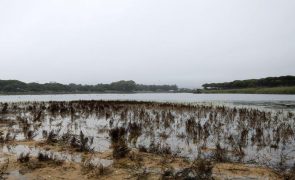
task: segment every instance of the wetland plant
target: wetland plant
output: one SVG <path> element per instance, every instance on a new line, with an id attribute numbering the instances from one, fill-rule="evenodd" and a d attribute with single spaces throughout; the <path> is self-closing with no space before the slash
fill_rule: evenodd
<path id="1" fill-rule="evenodd" d="M 128 147 L 126 140 L 126 131 L 125 129 L 121 127 L 122 128 L 115 128 L 110 130 L 109 134 L 111 138 L 111 140 L 113 151 L 113 157 L 116 159 L 124 158 L 129 153 L 130 149 Z"/>
<path id="2" fill-rule="evenodd" d="M 30 161 L 30 153 L 25 153 L 23 151 L 17 159 L 18 162 L 22 163 L 26 163 Z"/>
<path id="3" fill-rule="evenodd" d="M 8 158 L 4 161 L 6 162 L 1 163 L 0 166 L 0 179 L 4 179 L 4 177 L 3 176 L 7 174 L 7 172 L 9 164 L 9 159 Z"/>
<path id="4" fill-rule="evenodd" d="M 75 132 L 79 132 L 84 125 L 87 118 L 93 117 L 99 121 L 94 123 L 103 123 L 107 122 L 103 128 L 104 131 L 109 131 L 109 135 L 114 152 L 114 157 L 125 157 L 129 151 L 128 144 L 138 146 L 138 137 L 145 137 L 143 146 L 138 147 L 140 151 L 161 154 L 169 154 L 182 147 L 175 147 L 172 141 L 176 140 L 185 146 L 199 147 L 210 148 L 211 144 L 217 143 L 213 156 L 216 161 L 227 161 L 227 151 L 224 147 L 228 148 L 233 155 L 237 156 L 240 160 L 252 158 L 253 153 L 245 151 L 253 149 L 259 151 L 268 147 L 271 152 L 267 151 L 261 153 L 270 153 L 278 157 L 280 152 L 284 146 L 291 147 L 294 143 L 295 130 L 294 125 L 294 113 L 283 111 L 273 111 L 269 112 L 257 109 L 240 107 L 239 108 L 222 106 L 163 103 L 149 102 L 125 101 L 73 101 L 71 102 L 29 102 L 0 104 L 1 123 L 7 124 L 6 116 L 8 115 L 18 120 L 11 126 L 11 130 L 0 132 L 0 143 L 5 143 L 14 140 L 16 134 L 22 131 L 26 139 L 33 139 L 35 135 L 32 129 L 32 126 L 35 132 L 42 132 L 42 123 L 49 121 L 49 125 L 51 129 L 61 128 L 58 126 L 65 126 L 69 129 L 75 128 Z M 83 151 L 89 151 L 93 144 L 93 138 L 87 137 L 83 132 L 77 135 L 67 133 L 61 136 L 59 131 L 43 131 L 44 138 L 48 144 L 56 144 L 69 146 L 80 152 Z M 65 118 L 71 119 L 70 123 L 66 124 Z M 189 152 L 188 148 L 182 148 Z M 288 165 L 290 160 L 286 160 Z M 277 164 L 279 160 L 275 160 Z"/>
<path id="5" fill-rule="evenodd" d="M 92 163 L 90 159 L 86 160 L 81 164 L 81 170 L 83 174 L 89 174 L 90 177 L 98 178 L 111 172 L 110 168 L 106 167 L 105 167 L 101 164 L 96 165 Z"/>
<path id="6" fill-rule="evenodd" d="M 211 161 L 206 159 L 200 158 L 198 158 L 193 162 L 191 166 L 180 171 L 175 174 L 175 179 L 193 179 L 204 180 L 208 180 L 212 179 L 212 171 L 213 165 Z"/>
<path id="7" fill-rule="evenodd" d="M 8 131 L 6 134 L 6 136 L 3 131 L 0 131 L 0 143 L 3 143 L 1 144 L 11 142 L 15 140 L 16 138 L 16 134 L 14 135 L 10 135 L 12 134 Z"/>
<path id="8" fill-rule="evenodd" d="M 8 103 L 4 103 L 3 106 L 2 110 L 1 111 L 2 115 L 3 114 L 7 113 L 8 109 Z"/>
<path id="9" fill-rule="evenodd" d="M 128 147 L 127 143 L 125 142 L 127 141 L 121 141 L 112 145 L 113 149 L 113 157 L 116 159 L 118 159 L 126 157 L 130 150 Z"/>
<path id="10" fill-rule="evenodd" d="M 50 164 L 59 166 L 63 164 L 64 162 L 64 160 L 61 160 L 57 158 L 57 157 L 52 154 L 45 153 L 39 152 L 37 158 L 39 162 L 45 162 Z"/>
<path id="11" fill-rule="evenodd" d="M 226 149 L 221 147 L 219 143 L 217 143 L 216 146 L 213 156 L 213 160 L 217 162 L 228 162 L 229 160 L 227 153 L 227 150 Z"/>
<path id="12" fill-rule="evenodd" d="M 295 180 L 295 162 L 293 166 L 289 171 L 288 171 L 284 173 L 284 179 L 287 180 Z"/>
<path id="13" fill-rule="evenodd" d="M 29 130 L 26 135 L 26 139 L 29 140 L 33 140 L 33 138 L 37 136 L 37 133 L 31 130 Z"/>
<path id="14" fill-rule="evenodd" d="M 129 123 L 127 130 L 129 131 L 129 139 L 128 137 L 129 142 L 133 142 L 133 144 L 136 144 L 138 138 L 142 133 L 142 128 L 141 124 L 135 123 L 135 122 L 133 123 Z"/>
<path id="15" fill-rule="evenodd" d="M 91 148 L 92 143 L 93 145 L 93 136 L 92 138 L 86 137 L 82 131 L 80 131 L 79 139 L 75 137 L 72 138 L 71 141 L 70 145 L 78 151 L 81 152 L 94 152 L 92 151 L 95 149 Z"/>
<path id="16" fill-rule="evenodd" d="M 162 145 L 159 143 L 155 143 L 153 140 L 149 147 L 148 152 L 150 153 L 157 154 L 168 155 L 172 155 L 171 147 L 167 145 Z"/>
<path id="17" fill-rule="evenodd" d="M 53 144 L 58 143 L 58 133 L 55 133 L 54 130 L 51 130 L 47 136 L 46 142 L 49 144 Z"/>

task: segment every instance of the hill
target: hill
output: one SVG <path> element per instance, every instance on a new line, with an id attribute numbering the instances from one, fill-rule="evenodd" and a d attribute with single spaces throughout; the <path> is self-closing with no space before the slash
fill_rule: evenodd
<path id="1" fill-rule="evenodd" d="M 204 93 L 236 93 L 257 94 L 295 94 L 295 76 L 293 76 L 287 75 L 289 76 L 271 77 L 263 78 L 259 79 L 237 80 L 231 82 L 217 83 L 210 83 L 204 84 L 201 86 L 205 89 L 201 91 Z"/>
<path id="2" fill-rule="evenodd" d="M 231 81 L 233 82 L 215 83 L 203 84 L 204 89 L 232 89 L 249 88 L 268 87 L 272 87 L 291 86 L 295 86 L 295 76 L 282 76 L 278 77 L 270 77 L 258 79 L 239 80 Z"/>

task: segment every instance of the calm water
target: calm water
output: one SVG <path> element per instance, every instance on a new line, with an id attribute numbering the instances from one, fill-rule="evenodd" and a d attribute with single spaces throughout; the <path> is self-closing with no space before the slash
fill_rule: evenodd
<path id="1" fill-rule="evenodd" d="M 0 96 L 0 102 L 9 102 L 32 101 L 61 101 L 84 100 L 128 100 L 147 101 L 170 102 L 201 103 L 199 102 L 216 103 L 225 103 L 237 105 L 254 105 L 266 107 L 271 107 L 295 109 L 295 95 L 273 95 L 251 94 L 201 94 L 179 93 L 139 93 L 137 94 L 70 94 L 48 95 L 8 95 Z"/>

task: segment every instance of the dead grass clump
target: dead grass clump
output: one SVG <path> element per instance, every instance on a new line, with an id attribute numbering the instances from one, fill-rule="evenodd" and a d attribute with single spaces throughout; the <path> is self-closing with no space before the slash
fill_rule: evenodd
<path id="1" fill-rule="evenodd" d="M 18 160 L 22 165 L 20 172 L 21 174 L 25 174 L 41 168 L 45 168 L 49 166 L 53 166 L 53 167 L 57 166 L 61 166 L 64 162 L 64 160 L 61 160 L 56 157 L 52 154 L 48 154 L 40 152 L 39 153 L 36 159 L 30 159 L 28 154 L 20 155 L 22 156 L 18 158 Z"/>
<path id="2" fill-rule="evenodd" d="M 169 180 L 176 179 L 174 169 L 170 168 L 166 168 L 168 169 L 164 169 L 163 174 L 162 172 L 161 179 L 164 180 Z"/>
<path id="3" fill-rule="evenodd" d="M 175 135 L 177 136 L 177 138 L 181 139 L 185 139 L 186 137 L 187 136 L 183 133 Z"/>
<path id="4" fill-rule="evenodd" d="M 236 145 L 238 146 L 234 146 L 233 149 L 233 154 L 238 157 L 238 160 L 241 161 L 242 161 L 242 160 L 246 154 L 245 153 L 242 146 L 240 145 Z"/>
<path id="5" fill-rule="evenodd" d="M 248 137 L 249 130 L 245 128 L 244 128 L 241 133 L 239 144 L 240 146 L 245 147 L 247 145 Z"/>
<path id="6" fill-rule="evenodd" d="M 63 144 L 69 143 L 72 137 L 72 134 L 70 132 L 66 132 L 68 133 L 63 134 L 60 139 L 59 142 Z"/>
<path id="7" fill-rule="evenodd" d="M 50 161 L 51 159 L 51 157 L 47 154 L 46 154 L 39 152 L 37 157 L 38 161 L 42 162 L 46 161 Z"/>
<path id="8" fill-rule="evenodd" d="M 142 167 L 143 165 L 143 159 L 142 155 L 141 155 L 138 153 L 133 151 L 131 152 L 130 152 L 128 157 L 131 161 L 135 163 L 136 170 L 137 169 L 138 169 Z"/>
<path id="9" fill-rule="evenodd" d="M 55 116 L 58 111 L 59 113 L 59 108 L 60 110 L 58 102 L 49 102 L 49 106 L 48 109 L 50 113 L 54 116 Z"/>
<path id="10" fill-rule="evenodd" d="M 29 130 L 26 135 L 26 139 L 29 140 L 33 140 L 33 138 L 37 136 L 37 133 L 31 130 Z"/>
<path id="11" fill-rule="evenodd" d="M 122 142 L 122 141 L 119 143 L 113 144 L 113 157 L 116 159 L 118 159 L 126 157 L 126 156 L 129 152 L 130 150 L 127 145 L 126 142 Z"/>
<path id="12" fill-rule="evenodd" d="M 44 162 L 48 163 L 52 165 L 56 165 L 59 166 L 63 164 L 64 162 L 64 160 L 61 160 L 56 157 L 52 154 L 50 154 L 39 152 L 37 158 L 39 162 Z"/>
<path id="13" fill-rule="evenodd" d="M 79 139 L 75 137 L 73 137 L 70 144 L 72 148 L 76 149 L 79 152 L 94 152 L 92 151 L 95 149 L 91 148 L 92 143 L 93 145 L 93 136 L 92 138 L 86 137 L 82 131 L 80 131 Z"/>
<path id="14" fill-rule="evenodd" d="M 47 137 L 46 142 L 49 144 L 53 144 L 58 143 L 58 134 L 56 133 L 52 130 L 52 132 L 51 130 Z"/>
<path id="15" fill-rule="evenodd" d="M 194 179 L 207 180 L 212 179 L 212 173 L 213 163 L 208 160 L 200 158 L 199 158 L 195 160 L 190 167 L 184 169 L 176 173 L 175 178 L 176 179 Z"/>
<path id="16" fill-rule="evenodd" d="M 21 153 L 17 160 L 18 162 L 22 163 L 26 163 L 30 161 L 30 153 Z"/>
<path id="17" fill-rule="evenodd" d="M 116 159 L 124 158 L 129 153 L 130 149 L 128 147 L 126 140 L 126 131 L 125 129 L 121 127 L 122 128 L 115 128 L 111 130 L 110 130 L 109 134 L 111 138 L 111 141 L 113 149 L 113 157 Z"/>
<path id="18" fill-rule="evenodd" d="M 15 135 L 11 135 L 10 131 L 9 133 L 8 131 L 5 136 L 4 132 L 0 131 L 0 143 L 7 143 L 15 140 L 16 138 L 16 133 Z"/>
<path id="19" fill-rule="evenodd" d="M 110 173 L 111 172 L 110 168 L 106 167 L 105 168 L 102 164 L 96 165 L 90 162 L 92 161 L 90 159 L 85 161 L 81 164 L 81 168 L 82 174 L 88 174 L 90 178 L 91 177 L 94 178 L 98 178 L 104 175 L 106 175 Z"/>
<path id="20" fill-rule="evenodd" d="M 286 142 L 294 137 L 294 132 L 291 126 L 292 125 L 287 125 L 289 126 L 284 126 L 284 129 L 283 127 L 281 131 L 281 135 L 283 142 L 283 144 L 286 144 Z"/>
<path id="21" fill-rule="evenodd" d="M 217 162 L 228 162 L 229 160 L 227 153 L 227 150 L 226 149 L 221 147 L 219 143 L 218 144 L 217 142 L 215 151 L 213 155 L 213 159 Z"/>
<path id="22" fill-rule="evenodd" d="M 140 169 L 137 171 L 133 173 L 132 177 L 134 177 L 138 180 L 147 180 L 151 178 L 149 178 L 151 173 L 147 172 L 146 168 L 142 169 Z"/>
<path id="23" fill-rule="evenodd" d="M 194 161 L 192 167 L 198 174 L 198 178 L 203 179 L 210 179 L 212 173 L 212 169 L 213 167 L 212 162 L 208 161 L 210 160 L 202 159 L 198 159 Z"/>
<path id="24" fill-rule="evenodd" d="M 134 142 L 132 143 L 136 144 L 138 138 L 142 133 L 142 128 L 141 124 L 138 124 L 134 122 L 135 123 L 129 123 L 127 130 L 129 131 L 129 139 L 128 137 L 129 142 Z"/>
<path id="25" fill-rule="evenodd" d="M 111 129 L 109 133 L 109 134 L 111 138 L 111 142 L 114 143 L 118 143 L 120 141 L 125 139 L 126 137 L 126 132 L 125 128 L 121 127 L 119 128 L 118 126 L 117 128 Z"/>
<path id="26" fill-rule="evenodd" d="M 159 137 L 163 140 L 167 140 L 168 139 L 170 135 L 164 132 L 160 132 L 162 133 L 159 133 Z"/>
<path id="27" fill-rule="evenodd" d="M 159 143 L 155 144 L 153 141 L 150 145 L 149 149 L 148 150 L 149 153 L 160 154 L 168 155 L 172 155 L 172 153 L 171 148 L 167 145 L 162 145 Z"/>
<path id="28" fill-rule="evenodd" d="M 295 180 L 295 163 L 293 166 L 288 172 L 284 173 L 284 175 L 283 175 L 285 180 Z"/>
<path id="29" fill-rule="evenodd" d="M 3 106 L 2 110 L 1 111 L 2 114 L 4 114 L 8 112 L 8 103 L 4 103 Z"/>
<path id="30" fill-rule="evenodd" d="M 256 128 L 255 129 L 255 135 L 252 136 L 251 140 L 253 144 L 253 145 L 257 143 L 257 145 L 261 146 L 264 145 L 264 133 L 262 128 L 258 127 Z"/>
<path id="31" fill-rule="evenodd" d="M 141 145 L 138 147 L 139 152 L 142 152 L 147 153 L 148 151 L 148 150 L 145 146 Z"/>
<path id="32" fill-rule="evenodd" d="M 0 179 L 4 179 L 4 177 L 3 176 L 7 174 L 7 170 L 9 165 L 9 159 L 7 158 L 4 163 L 1 163 L 0 166 Z"/>
<path id="33" fill-rule="evenodd" d="M 4 132 L 2 131 L 0 131 L 0 143 L 5 143 L 5 141 Z"/>
<path id="34" fill-rule="evenodd" d="M 36 113 L 34 116 L 33 122 L 41 122 L 42 112 L 42 110 L 40 110 L 37 112 Z"/>

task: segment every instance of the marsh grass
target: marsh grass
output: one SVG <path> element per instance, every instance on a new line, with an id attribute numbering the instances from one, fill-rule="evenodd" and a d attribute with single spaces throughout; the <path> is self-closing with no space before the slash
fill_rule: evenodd
<path id="1" fill-rule="evenodd" d="M 92 138 L 86 137 L 82 131 L 80 131 L 80 133 L 79 138 L 78 138 L 74 136 L 71 138 L 70 146 L 75 149 L 77 150 L 75 151 L 82 152 L 93 152 L 94 150 L 91 146 L 93 143 L 93 136 Z M 69 137 L 64 136 L 64 139 L 70 139 Z M 71 135 L 66 135 L 69 136 Z"/>
<path id="2" fill-rule="evenodd" d="M 64 160 L 59 159 L 55 156 L 52 154 L 50 154 L 39 152 L 37 158 L 39 162 L 46 162 L 47 164 L 56 165 L 54 166 L 59 166 L 63 164 L 64 162 Z"/>
<path id="3" fill-rule="evenodd" d="M 25 153 L 23 151 L 17 159 L 18 162 L 22 163 L 26 163 L 30 161 L 30 153 Z"/>
<path id="4" fill-rule="evenodd" d="M 243 107 L 239 108 L 214 105 L 201 105 L 166 103 L 147 102 L 129 101 L 73 101 L 71 102 L 40 102 L 36 103 L 30 102 L 4 104 L 0 102 L 0 110 L 4 118 L 7 115 L 15 116 L 20 127 L 27 139 L 34 139 L 38 132 L 42 132 L 47 144 L 65 146 L 70 149 L 80 152 L 92 152 L 97 145 L 93 143 L 93 138 L 96 138 L 96 134 L 92 134 L 88 137 L 83 133 L 87 133 L 83 128 L 85 121 L 90 118 L 99 122 L 108 122 L 101 127 L 97 128 L 97 132 L 103 134 L 107 131 L 109 131 L 110 142 L 113 149 L 113 157 L 117 159 L 128 157 L 130 147 L 136 147 L 143 152 L 148 152 L 160 155 L 171 155 L 179 150 L 169 141 L 176 137 L 177 141 L 185 142 L 184 146 L 199 147 L 203 147 L 209 149 L 216 148 L 211 154 L 217 162 L 225 162 L 229 160 L 238 158 L 242 163 L 244 157 L 248 155 L 248 151 L 249 147 L 253 147 L 254 151 L 266 150 L 271 147 L 271 151 L 279 151 L 286 145 L 294 143 L 295 130 L 294 127 L 294 113 L 283 111 L 268 112 L 254 108 L 249 108 Z M 0 133 L 0 143 L 5 143 L 14 140 L 16 131 L 7 131 Z M 43 130 L 41 125 L 45 119 L 49 121 L 49 129 Z M 59 130 L 66 126 L 68 126 L 64 135 Z M 70 122 L 65 125 L 63 119 L 68 118 Z M 216 147 L 211 147 L 212 143 L 216 143 Z M 226 155 L 229 150 L 232 156 Z M 143 143 L 137 140 L 143 140 Z"/>
<path id="5" fill-rule="evenodd" d="M 58 142 L 58 137 L 59 137 L 57 132 L 56 132 L 53 130 L 49 132 L 47 136 L 46 143 L 51 144 L 59 143 Z M 48 133 L 43 133 L 46 134 Z"/>
<path id="6" fill-rule="evenodd" d="M 127 145 L 127 144 L 123 142 L 120 142 L 113 145 L 113 157 L 116 159 L 118 159 L 126 157 L 126 156 L 129 152 L 130 150 Z"/>
<path id="7" fill-rule="evenodd" d="M 122 128 L 117 128 L 111 129 L 109 133 L 111 140 L 113 151 L 113 157 L 116 159 L 118 159 L 126 157 L 130 150 L 128 147 L 126 140 L 126 131 L 125 129 L 121 127 Z"/>
<path id="8" fill-rule="evenodd" d="M 180 171 L 175 174 L 174 178 L 177 179 L 193 179 L 204 180 L 208 180 L 212 179 L 212 170 L 213 166 L 212 162 L 208 159 L 198 158 L 195 160 L 194 160 L 191 166 Z"/>
<path id="9" fill-rule="evenodd" d="M 16 134 L 14 134 L 14 135 L 9 132 L 9 130 L 5 135 L 3 131 L 0 131 L 0 143 L 2 144 L 10 142 L 13 142 L 16 138 Z"/>
<path id="10" fill-rule="evenodd" d="M 19 171 L 20 171 L 21 174 L 24 174 L 29 173 L 35 170 L 48 167 L 52 167 L 61 166 L 64 164 L 64 160 L 59 159 L 55 156 L 52 154 L 45 153 L 43 152 L 39 152 L 37 158 L 30 158 L 30 157 L 29 153 L 21 153 L 21 154 L 18 158 L 18 162 L 19 162 L 21 166 Z"/>
<path id="11" fill-rule="evenodd" d="M 213 158 L 214 161 L 219 162 L 228 162 L 230 161 L 228 156 L 228 152 L 224 147 L 223 149 L 219 143 L 217 143 L 216 146 L 214 153 L 212 158 Z"/>
<path id="12" fill-rule="evenodd" d="M 38 135 L 35 131 L 29 130 L 26 135 L 26 139 L 30 141 L 31 140 L 32 140 Z"/>
<path id="13" fill-rule="evenodd" d="M 141 136 L 142 132 L 142 128 L 141 124 L 139 124 L 135 122 L 133 123 L 129 123 L 128 126 L 127 131 L 129 132 L 129 136 L 128 141 L 131 143 L 136 144 L 138 137 Z"/>
<path id="14" fill-rule="evenodd" d="M 108 174 L 111 173 L 111 169 L 109 167 L 105 167 L 101 164 L 96 165 L 92 163 L 90 159 L 86 160 L 81 164 L 81 170 L 82 174 L 88 174 L 89 177 L 100 178 L 100 177 Z"/>
<path id="15" fill-rule="evenodd" d="M 0 164 L 0 179 L 4 179 L 4 177 L 2 177 L 8 173 L 7 171 L 9 166 L 10 160 L 9 162 L 9 158 L 7 158 L 7 160 L 6 158 L 4 162 Z"/>
<path id="16" fill-rule="evenodd" d="M 293 166 L 289 171 L 288 171 L 283 174 L 284 179 L 287 180 L 295 180 L 295 162 Z"/>
<path id="17" fill-rule="evenodd" d="M 147 148 L 147 152 L 155 154 L 166 155 L 171 155 L 173 154 L 170 146 L 166 145 L 167 144 L 156 143 L 153 141 L 152 141 L 148 149 Z M 142 147 L 141 150 L 143 150 Z"/>

